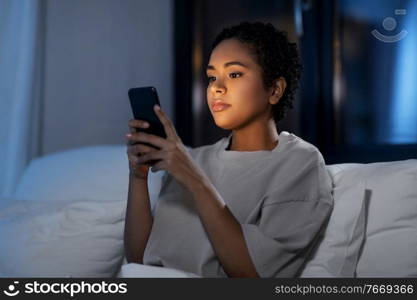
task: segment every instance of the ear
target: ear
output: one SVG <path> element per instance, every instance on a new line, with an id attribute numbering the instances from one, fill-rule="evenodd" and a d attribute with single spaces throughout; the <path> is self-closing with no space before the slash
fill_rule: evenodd
<path id="1" fill-rule="evenodd" d="M 280 100 L 284 93 L 287 85 L 286 81 L 284 77 L 280 77 L 274 81 L 274 85 L 272 87 L 272 92 L 269 99 L 270 104 L 274 105 L 275 104 Z"/>

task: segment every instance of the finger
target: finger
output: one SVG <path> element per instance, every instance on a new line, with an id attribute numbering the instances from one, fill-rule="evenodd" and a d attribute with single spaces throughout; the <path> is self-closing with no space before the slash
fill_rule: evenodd
<path id="1" fill-rule="evenodd" d="M 177 137 L 176 131 L 171 120 L 169 118 L 162 110 L 159 105 L 155 105 L 154 107 L 154 111 L 155 111 L 158 117 L 163 125 L 167 138 L 176 139 Z"/>
<path id="2" fill-rule="evenodd" d="M 164 170 L 164 163 L 165 162 L 161 161 L 155 164 L 151 167 L 151 172 L 154 172 L 152 173 L 162 170 Z"/>
<path id="3" fill-rule="evenodd" d="M 148 128 L 150 126 L 148 122 L 141 120 L 130 119 L 128 123 L 129 127 L 129 131 L 130 133 L 134 133 L 138 132 L 138 128 Z"/>
<path id="4" fill-rule="evenodd" d="M 144 164 L 149 161 L 154 160 L 160 160 L 164 158 L 165 157 L 165 153 L 162 151 L 154 151 L 156 152 L 151 152 L 139 157 L 138 156 L 137 162 L 140 164 Z"/>
<path id="5" fill-rule="evenodd" d="M 133 145 L 137 144 L 138 140 L 138 135 L 144 132 L 140 132 L 136 131 L 133 127 L 129 134 L 128 132 L 125 136 L 126 142 L 129 145 Z"/>
<path id="6" fill-rule="evenodd" d="M 160 148 L 160 149 L 164 148 L 168 146 L 170 142 L 165 139 L 155 135 L 142 132 L 137 132 L 139 133 L 132 133 L 129 135 L 127 135 L 127 138 L 132 142 L 144 142 L 150 144 L 156 148 Z"/>
<path id="7" fill-rule="evenodd" d="M 126 134 L 125 139 L 126 139 L 126 143 L 128 146 L 129 147 L 135 145 L 136 143 L 133 139 L 132 141 L 132 136 L 130 136 L 136 132 L 132 132 L 128 134 Z"/>
<path id="8" fill-rule="evenodd" d="M 144 165 L 147 164 L 142 162 L 138 159 L 143 156 L 131 155 L 129 155 L 128 157 L 130 164 L 136 167 L 137 166 Z"/>
<path id="9" fill-rule="evenodd" d="M 146 145 L 141 144 L 137 144 L 137 145 L 132 146 L 132 153 L 136 155 L 143 155 L 150 152 L 156 151 L 158 150 L 154 148 Z"/>
<path id="10" fill-rule="evenodd" d="M 132 119 L 128 121 L 128 125 L 129 127 L 138 128 L 147 128 L 149 127 L 149 123 L 143 120 Z"/>

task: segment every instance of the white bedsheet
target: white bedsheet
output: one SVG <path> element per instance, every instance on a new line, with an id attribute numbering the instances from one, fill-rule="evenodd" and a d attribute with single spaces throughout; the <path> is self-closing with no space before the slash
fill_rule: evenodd
<path id="1" fill-rule="evenodd" d="M 122 262 L 123 256 L 123 232 L 126 201 L 91 201 L 79 199 L 63 202 L 41 201 L 37 202 L 17 199 L 1 199 L 0 210 L 0 277 L 114 277 Z"/>
<path id="2" fill-rule="evenodd" d="M 122 266 L 117 276 L 119 278 L 202 278 L 195 274 L 187 272 L 182 271 L 177 269 L 162 267 L 145 265 L 141 264 L 133 263 L 129 263 Z"/>

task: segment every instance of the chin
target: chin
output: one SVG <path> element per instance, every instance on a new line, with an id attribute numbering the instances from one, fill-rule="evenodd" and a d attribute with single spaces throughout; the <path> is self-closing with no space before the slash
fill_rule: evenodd
<path id="1" fill-rule="evenodd" d="M 222 122 L 217 120 L 217 122 L 215 119 L 215 122 L 216 126 L 225 130 L 231 130 L 235 127 L 233 126 L 228 122 Z"/>

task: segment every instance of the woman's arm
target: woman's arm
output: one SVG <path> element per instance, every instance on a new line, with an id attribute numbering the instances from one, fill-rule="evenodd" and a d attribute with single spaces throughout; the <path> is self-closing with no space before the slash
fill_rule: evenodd
<path id="1" fill-rule="evenodd" d="M 125 255 L 128 263 L 132 262 L 143 264 L 143 258 L 144 252 L 151 230 L 153 222 L 149 197 L 148 186 L 147 179 L 138 179 L 131 175 L 129 177 L 128 200 L 126 211 L 124 234 L 124 241 Z"/>
<path id="2" fill-rule="evenodd" d="M 190 191 L 195 202 L 198 212 L 208 234 L 214 249 L 225 271 L 229 277 L 259 277 L 248 251 L 240 224 L 235 218 L 225 204 L 223 200 L 204 173 L 195 163 L 180 139 L 177 134 L 172 122 L 160 108 L 159 106 L 155 106 L 154 109 L 164 127 L 167 138 L 165 139 L 158 136 L 142 133 L 134 133 L 129 138 L 136 142 L 145 142 L 157 147 L 161 150 L 141 156 L 136 163 L 144 163 L 151 160 L 158 160 L 161 162 L 156 163 L 153 168 L 157 170 L 165 170 L 173 176 L 180 184 L 184 186 Z"/>
<path id="3" fill-rule="evenodd" d="M 190 191 L 195 204 L 196 208 L 219 260 L 222 265 L 224 270 L 229 277 L 260 277 L 251 259 L 240 224 L 232 214 L 215 188 L 208 180 L 203 181 L 199 180 L 189 184 L 187 188 Z"/>

